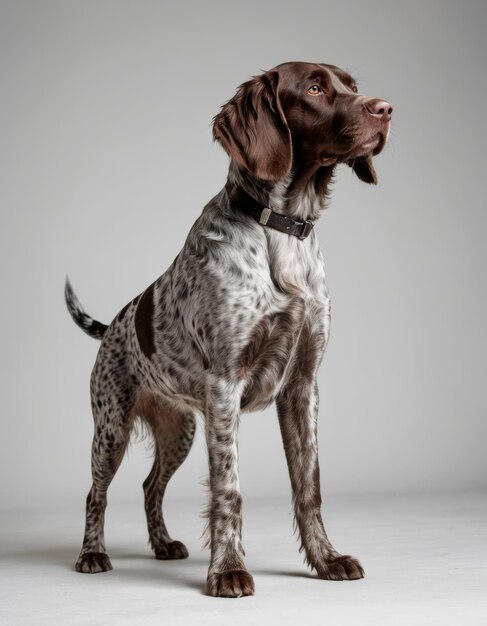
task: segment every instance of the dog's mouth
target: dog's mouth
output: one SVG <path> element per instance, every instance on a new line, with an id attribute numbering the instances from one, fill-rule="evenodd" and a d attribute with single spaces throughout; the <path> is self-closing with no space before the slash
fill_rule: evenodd
<path id="1" fill-rule="evenodd" d="M 354 148 L 350 154 L 348 158 L 361 158 L 371 156 L 375 156 L 381 152 L 385 145 L 387 138 L 385 134 L 381 132 L 377 132 Z"/>
<path id="2" fill-rule="evenodd" d="M 388 129 L 374 132 L 363 139 L 363 133 L 354 128 L 346 136 L 342 135 L 343 146 L 336 145 L 329 151 L 325 152 L 320 155 L 320 160 L 322 165 L 331 165 L 340 162 L 347 162 L 351 160 L 376 156 L 382 151 L 387 141 Z"/>
<path id="3" fill-rule="evenodd" d="M 378 154 L 382 148 L 384 144 L 384 139 L 382 133 L 376 133 L 374 136 L 364 143 L 361 147 L 361 153 L 362 151 L 364 156 L 370 153 L 374 155 Z"/>

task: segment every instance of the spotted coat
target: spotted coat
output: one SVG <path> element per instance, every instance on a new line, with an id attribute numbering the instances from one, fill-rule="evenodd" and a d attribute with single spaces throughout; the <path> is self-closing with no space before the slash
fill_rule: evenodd
<path id="1" fill-rule="evenodd" d="M 103 525 L 107 489 L 121 461 L 136 417 L 147 423 L 154 440 L 154 465 L 143 486 L 150 542 L 158 559 L 187 558 L 186 546 L 170 537 L 160 510 L 167 482 L 191 449 L 197 415 L 203 416 L 209 461 L 209 498 L 207 538 L 211 551 L 207 588 L 209 595 L 237 597 L 254 593 L 253 579 L 245 568 L 242 541 L 242 502 L 239 485 L 237 433 L 241 414 L 276 404 L 291 481 L 296 520 L 307 561 L 323 579 L 361 578 L 363 571 L 357 559 L 337 553 L 326 536 L 322 519 L 317 442 L 318 391 L 316 374 L 328 341 L 330 325 L 330 303 L 323 259 L 314 230 L 305 241 L 261 225 L 232 200 L 231 188 L 242 189 L 263 206 L 295 218 L 316 219 L 324 205 L 334 166 L 341 161 L 351 165 L 364 180 L 360 167 L 373 169 L 358 156 L 359 167 L 345 158 L 325 156 L 314 168 L 300 156 L 299 132 L 287 127 L 282 142 L 292 141 L 294 153 L 285 171 L 272 172 L 267 149 L 237 141 L 236 110 L 243 128 L 278 110 L 285 121 L 292 118 L 292 111 L 284 107 L 294 74 L 313 74 L 312 64 L 286 64 L 243 85 L 215 119 L 215 136 L 232 158 L 226 187 L 208 203 L 191 229 L 182 249 L 167 271 L 120 312 L 108 327 L 87 316 L 67 282 L 66 301 L 73 318 L 87 333 L 102 340 L 91 378 L 92 407 L 95 425 L 92 452 L 93 483 L 87 499 L 85 536 L 76 571 L 92 573 L 112 569 L 105 547 Z M 346 89 L 346 80 L 334 66 L 319 66 L 320 71 L 333 76 L 332 83 Z M 243 109 L 240 99 L 252 101 L 252 115 Z M 270 113 L 263 104 L 272 96 L 275 109 Z M 246 148 L 245 156 L 237 152 L 233 144 Z"/>

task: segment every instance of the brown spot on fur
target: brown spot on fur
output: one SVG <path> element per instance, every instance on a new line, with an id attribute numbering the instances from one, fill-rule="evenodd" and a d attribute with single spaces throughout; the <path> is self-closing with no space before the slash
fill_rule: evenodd
<path id="1" fill-rule="evenodd" d="M 142 295 L 135 314 L 135 326 L 138 341 L 142 351 L 147 358 L 150 358 L 155 351 L 154 335 L 153 330 L 154 306 L 154 284 L 151 284 Z"/>
<path id="2" fill-rule="evenodd" d="M 272 393 L 283 374 L 292 352 L 295 339 L 301 327 L 303 311 L 298 306 L 296 309 L 268 316 L 260 321 L 255 327 L 249 341 L 239 357 L 237 365 L 243 378 L 248 379 L 248 383 L 242 399 L 241 407 L 245 408 L 256 402 L 260 403 L 271 399 Z"/>
<path id="3" fill-rule="evenodd" d="M 183 414 L 170 406 L 158 395 L 148 392 L 141 392 L 138 396 L 136 401 L 131 411 L 132 418 L 138 417 L 142 417 L 150 426 L 154 433 L 162 429 L 166 438 L 171 439 L 177 437 L 180 432 L 181 426 L 184 416 Z"/>
<path id="4" fill-rule="evenodd" d="M 313 381 L 321 352 L 321 343 L 317 341 L 316 332 L 312 332 L 308 324 L 305 324 L 302 330 L 296 350 L 294 362 L 299 368 L 299 377 L 307 381 Z"/>

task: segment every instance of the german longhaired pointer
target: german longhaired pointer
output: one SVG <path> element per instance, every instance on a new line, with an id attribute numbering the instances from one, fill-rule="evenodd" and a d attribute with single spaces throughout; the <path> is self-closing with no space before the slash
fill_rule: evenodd
<path id="1" fill-rule="evenodd" d="M 363 578 L 363 570 L 357 558 L 339 554 L 328 539 L 322 520 L 317 440 L 318 391 L 317 372 L 329 337 L 330 307 L 323 259 L 313 227 L 324 207 L 335 166 L 344 162 L 365 183 L 377 183 L 372 158 L 384 148 L 389 132 L 392 108 L 387 101 L 358 94 L 354 78 L 333 65 L 293 62 L 278 66 L 242 84 L 214 118 L 213 135 L 231 158 L 226 186 L 205 206 L 189 233 L 181 251 L 167 271 L 120 311 L 108 327 L 86 315 L 67 282 L 66 303 L 73 319 L 87 334 L 102 341 L 90 381 L 94 428 L 92 451 L 92 486 L 86 501 L 86 526 L 82 549 L 75 567 L 78 572 L 95 573 L 112 569 L 104 542 L 104 514 L 108 488 L 120 464 L 136 417 L 146 423 L 154 439 L 154 464 L 143 485 L 150 542 L 158 560 L 187 558 L 186 545 L 170 536 L 163 519 L 162 503 L 167 483 L 191 450 L 197 414 L 204 418 L 209 467 L 208 541 L 211 551 L 206 593 L 213 596 L 238 597 L 254 594 L 254 582 L 245 565 L 241 538 L 242 504 L 239 485 L 237 433 L 241 414 L 276 404 L 293 493 L 294 512 L 307 563 L 324 579 L 341 580 Z"/>

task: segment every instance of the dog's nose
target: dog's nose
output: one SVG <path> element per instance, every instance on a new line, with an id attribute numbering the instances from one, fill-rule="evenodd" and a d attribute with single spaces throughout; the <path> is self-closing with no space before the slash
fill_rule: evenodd
<path id="1" fill-rule="evenodd" d="M 365 106 L 368 112 L 375 117 L 381 118 L 384 122 L 390 120 L 393 109 L 391 105 L 387 101 L 376 98 L 368 101 Z"/>

